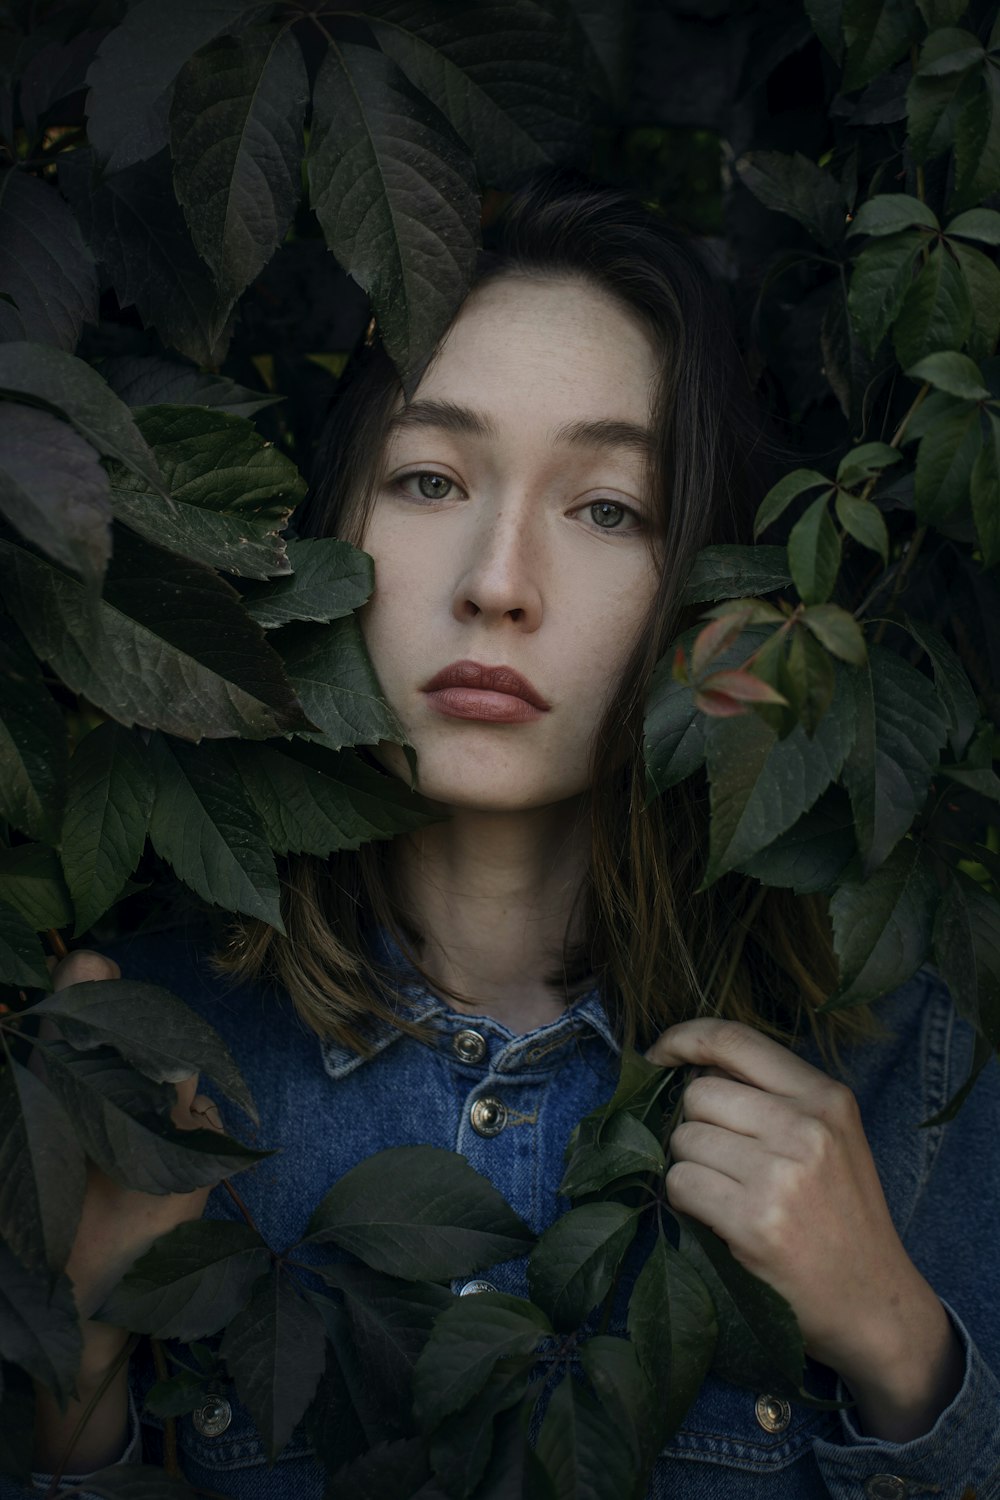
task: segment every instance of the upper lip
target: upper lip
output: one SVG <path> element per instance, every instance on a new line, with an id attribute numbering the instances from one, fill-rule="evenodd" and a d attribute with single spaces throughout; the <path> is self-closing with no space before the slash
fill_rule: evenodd
<path id="1" fill-rule="evenodd" d="M 449 664 L 424 685 L 423 691 L 428 692 L 455 686 L 500 692 L 517 697 L 542 710 L 547 709 L 551 706 L 527 679 L 509 665 L 487 665 L 470 660 L 461 660 Z"/>

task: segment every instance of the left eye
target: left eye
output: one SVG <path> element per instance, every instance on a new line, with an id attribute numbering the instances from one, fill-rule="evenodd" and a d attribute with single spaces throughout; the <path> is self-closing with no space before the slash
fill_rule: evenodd
<path id="1" fill-rule="evenodd" d="M 608 530 L 618 528 L 631 514 L 626 507 L 619 503 L 608 501 L 601 501 L 590 504 L 589 511 L 590 517 L 598 527 Z"/>

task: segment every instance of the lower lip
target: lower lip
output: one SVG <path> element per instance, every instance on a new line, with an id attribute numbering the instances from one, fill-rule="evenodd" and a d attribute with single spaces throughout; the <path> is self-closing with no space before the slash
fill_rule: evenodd
<path id="1" fill-rule="evenodd" d="M 517 696 L 497 691 L 456 686 L 429 691 L 426 696 L 433 709 L 444 716 L 497 724 L 530 722 L 541 718 L 546 711 Z"/>

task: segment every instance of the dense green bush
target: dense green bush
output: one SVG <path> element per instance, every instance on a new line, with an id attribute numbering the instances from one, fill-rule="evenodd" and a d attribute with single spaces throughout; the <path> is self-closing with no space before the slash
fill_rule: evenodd
<path id="1" fill-rule="evenodd" d="M 45 948 L 103 940 L 178 902 L 180 894 L 280 925 L 275 855 L 344 849 L 418 825 L 428 812 L 402 785 L 373 771 L 353 748 L 400 735 L 364 654 L 354 612 L 372 588 L 370 560 L 344 543 L 289 534 L 325 403 L 372 313 L 406 384 L 463 298 L 481 229 L 521 173 L 545 162 L 574 162 L 637 189 L 698 235 L 729 281 L 750 367 L 765 403 L 802 460 L 761 502 L 757 547 L 710 548 L 694 565 L 687 597 L 709 615 L 663 662 L 649 702 L 646 743 L 651 794 L 706 773 L 712 794 L 706 883 L 729 871 L 828 898 L 841 974 L 833 1006 L 879 998 L 932 958 L 980 1035 L 979 1069 L 1000 1043 L 1000 867 L 993 754 L 1000 702 L 1000 270 L 1000 22 L 981 0 L 820 0 L 637 8 L 600 0 L 364 0 L 363 4 L 53 0 L 2 8 L 6 87 L 0 126 L 0 961 L 0 1358 L 0 1467 L 23 1476 L 30 1461 L 31 1376 L 62 1397 L 71 1389 L 80 1344 L 65 1264 L 83 1194 L 85 1155 L 134 1188 L 187 1189 L 257 1160 L 258 1152 L 206 1132 L 181 1138 L 165 1124 L 176 1080 L 198 1067 L 251 1112 L 247 1091 L 220 1042 L 171 995 L 124 980 L 45 995 Z M 659 1215 L 672 1079 L 629 1055 L 616 1098 L 569 1143 L 564 1190 L 575 1205 L 531 1250 L 530 1301 L 487 1295 L 455 1302 L 440 1283 L 529 1248 L 531 1235 L 460 1157 L 411 1147 L 403 1175 L 374 1158 L 330 1188 L 308 1230 L 360 1262 L 330 1267 L 320 1296 L 247 1225 L 185 1225 L 157 1245 L 111 1296 L 107 1317 L 190 1348 L 149 1399 L 169 1423 L 227 1372 L 275 1453 L 305 1413 L 339 1488 L 484 1497 L 506 1482 L 554 1496 L 552 1474 L 583 1475 L 608 1499 L 632 1493 L 709 1369 L 768 1390 L 800 1391 L 803 1347 L 789 1310 L 695 1224 L 668 1238 Z M 591 1319 L 631 1246 L 647 1246 L 624 1340 Z M 394 1216 L 412 1227 L 403 1261 L 378 1229 L 389 1193 Z M 541 1390 L 551 1397 L 535 1451 L 525 1426 Z M 149 1473 L 134 1493 L 179 1493 L 180 1479 Z M 365 1357 L 367 1410 L 359 1413 L 354 1341 Z M 63 1040 L 40 1043 L 36 1021 L 55 1018 Z M 37 1045 L 49 1064 L 46 1085 L 26 1065 Z M 260 1380 L 261 1340 L 280 1380 Z"/>

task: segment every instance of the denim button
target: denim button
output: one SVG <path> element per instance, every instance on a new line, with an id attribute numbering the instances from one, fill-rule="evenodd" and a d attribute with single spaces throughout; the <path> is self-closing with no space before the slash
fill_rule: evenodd
<path id="1" fill-rule="evenodd" d="M 755 1408 L 756 1419 L 761 1427 L 769 1433 L 780 1433 L 786 1429 L 791 1419 L 791 1407 L 787 1400 L 769 1395 L 763 1394 L 757 1397 Z"/>
<path id="2" fill-rule="evenodd" d="M 232 1409 L 228 1400 L 217 1394 L 206 1395 L 204 1402 L 192 1412 L 193 1425 L 199 1434 L 206 1437 L 216 1437 L 222 1434 L 230 1425 L 232 1418 Z"/>
<path id="3" fill-rule="evenodd" d="M 878 1474 L 868 1480 L 865 1486 L 865 1493 L 868 1500 L 906 1500 L 910 1493 L 908 1484 L 903 1478 L 889 1474 Z"/>
<path id="4" fill-rule="evenodd" d="M 496 1292 L 498 1290 L 495 1285 L 486 1280 L 478 1279 L 467 1282 L 459 1291 L 459 1296 L 464 1296 L 482 1293 Z"/>
<path id="5" fill-rule="evenodd" d="M 487 1097 L 478 1100 L 473 1104 L 470 1113 L 471 1127 L 480 1135 L 486 1137 L 496 1136 L 504 1129 L 507 1118 L 507 1108 L 500 1100 L 493 1097 Z"/>
<path id="6" fill-rule="evenodd" d="M 452 1041 L 453 1050 L 459 1059 L 468 1063 L 480 1063 L 485 1056 L 487 1044 L 484 1037 L 476 1031 L 471 1029 L 463 1029 L 456 1033 Z"/>

